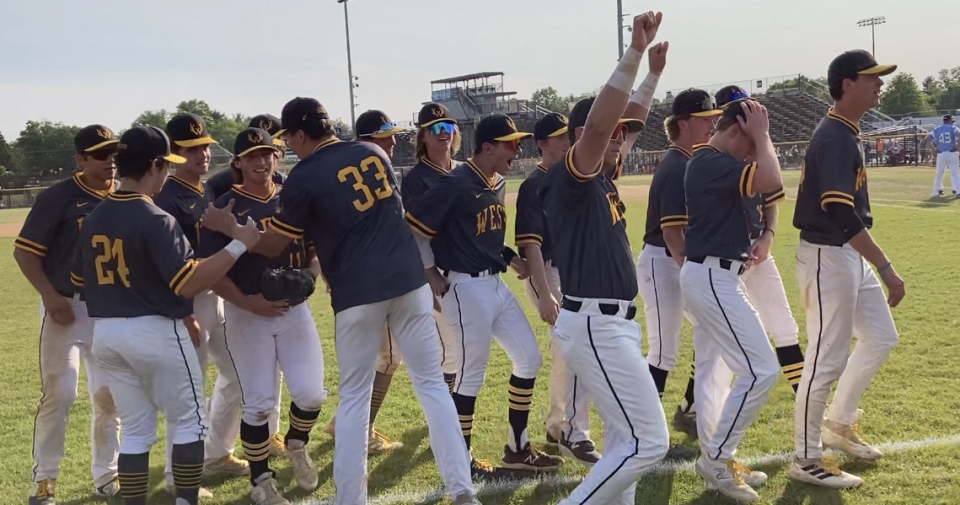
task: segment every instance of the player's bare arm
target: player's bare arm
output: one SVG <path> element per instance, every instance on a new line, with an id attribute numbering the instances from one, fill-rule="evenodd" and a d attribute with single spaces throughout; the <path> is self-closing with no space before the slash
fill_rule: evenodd
<path id="1" fill-rule="evenodd" d="M 769 136 L 769 121 L 766 108 L 758 102 L 749 100 L 743 103 L 743 109 L 746 119 L 739 117 L 737 119 L 742 130 L 753 139 L 756 151 L 755 156 L 757 167 L 751 187 L 754 193 L 761 192 L 770 192 L 782 187 L 781 171 L 775 149 Z"/>
<path id="2" fill-rule="evenodd" d="M 553 295 L 550 288 L 546 277 L 545 266 L 540 246 L 535 244 L 522 246 L 524 254 L 527 259 L 527 265 L 529 277 L 538 295 L 538 305 L 537 309 L 541 320 L 553 326 L 559 313 L 559 303 Z"/>
<path id="3" fill-rule="evenodd" d="M 14 258 L 23 274 L 41 297 L 45 310 L 58 325 L 71 325 L 75 319 L 75 315 L 71 306 L 65 298 L 57 293 L 43 269 L 43 258 L 19 248 L 14 248 Z"/>
<path id="4" fill-rule="evenodd" d="M 754 243 L 751 247 L 749 252 L 752 264 L 757 264 L 761 263 L 767 259 L 775 236 L 778 218 L 778 206 L 774 203 L 765 206 L 763 212 L 763 220 L 765 228 L 761 236 Z"/>
<path id="5" fill-rule="evenodd" d="M 662 229 L 663 239 L 667 246 L 672 256 L 672 258 L 678 265 L 682 267 L 685 258 L 684 247 L 684 227 L 680 226 L 670 226 Z"/>
<path id="6" fill-rule="evenodd" d="M 285 313 L 290 309 L 286 300 L 269 301 L 265 299 L 261 293 L 254 295 L 244 295 L 231 279 L 225 276 L 213 286 L 214 292 L 226 301 L 242 309 L 264 317 L 277 317 Z"/>
<path id="7" fill-rule="evenodd" d="M 864 228 L 859 233 L 849 240 L 849 244 L 868 261 L 875 266 L 881 279 L 888 290 L 888 305 L 895 308 L 905 295 L 905 289 L 904 282 L 894 269 L 892 265 L 880 247 L 876 243 L 868 230 Z"/>
<path id="8" fill-rule="evenodd" d="M 666 64 L 666 59 L 669 43 L 665 41 L 655 44 L 648 50 L 649 72 L 645 78 L 633 93 L 623 114 L 623 118 L 638 119 L 646 123 L 656 88 Z M 643 130 L 638 130 L 627 134 L 621 149 L 621 155 L 628 153 Z"/>
<path id="9" fill-rule="evenodd" d="M 643 53 L 655 37 L 662 19 L 662 13 L 647 12 L 634 18 L 631 43 L 607 84 L 602 88 L 589 112 L 582 135 L 573 153 L 573 164 L 581 175 L 590 177 L 600 172 L 604 154 L 609 147 L 611 138 L 626 107 L 638 72 Z"/>
<path id="10" fill-rule="evenodd" d="M 229 246 L 210 257 L 199 261 L 194 273 L 184 285 L 179 294 L 185 298 L 191 298 L 202 292 L 212 288 L 216 282 L 223 278 L 236 261 L 233 251 L 228 250 Z M 231 213 L 230 218 L 234 220 L 234 225 L 228 235 L 241 242 L 245 247 L 245 251 L 251 251 L 260 239 L 260 233 L 253 221 L 249 219 L 245 225 L 238 225 Z"/>

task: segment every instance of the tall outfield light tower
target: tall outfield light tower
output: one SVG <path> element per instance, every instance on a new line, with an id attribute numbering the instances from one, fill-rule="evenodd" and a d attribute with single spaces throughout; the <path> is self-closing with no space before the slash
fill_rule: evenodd
<path id="1" fill-rule="evenodd" d="M 356 80 L 352 72 L 352 62 L 350 44 L 349 25 L 347 0 L 337 0 L 337 3 L 342 3 L 344 7 L 344 15 L 346 31 L 346 48 L 348 64 L 348 74 L 350 89 L 349 95 L 350 99 L 351 127 L 351 132 L 355 135 L 355 126 L 356 120 L 355 107 L 355 100 L 354 89 L 360 86 L 355 82 Z"/>
<path id="2" fill-rule="evenodd" d="M 618 24 L 618 43 L 619 59 L 622 59 L 623 54 L 626 47 L 624 41 L 623 30 L 626 29 L 632 32 L 631 24 L 624 24 L 623 20 L 625 17 L 629 17 L 632 15 L 623 13 L 622 0 L 617 0 Z"/>
<path id="3" fill-rule="evenodd" d="M 875 49 L 875 26 L 887 23 L 885 17 L 881 16 L 879 17 L 874 17 L 861 20 L 857 22 L 858 27 L 865 27 L 869 26 L 871 28 L 872 48 L 871 54 L 876 58 Z"/>

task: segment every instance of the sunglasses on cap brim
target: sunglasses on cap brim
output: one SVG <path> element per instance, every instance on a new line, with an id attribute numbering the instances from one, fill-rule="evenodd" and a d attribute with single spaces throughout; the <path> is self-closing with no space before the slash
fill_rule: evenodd
<path id="1" fill-rule="evenodd" d="M 362 135 L 360 137 L 387 137 L 392 135 L 396 133 L 401 130 L 398 126 L 396 122 L 388 122 L 380 125 L 376 131 Z"/>
<path id="2" fill-rule="evenodd" d="M 731 103 L 740 100 L 750 98 L 748 94 L 741 90 L 730 93 L 720 105 L 723 109 Z"/>
<path id="3" fill-rule="evenodd" d="M 699 117 L 708 117 L 722 114 L 722 109 L 718 107 L 716 102 L 713 96 L 706 95 L 700 104 L 700 111 L 691 113 L 690 116 Z"/>
<path id="4" fill-rule="evenodd" d="M 428 133 L 435 136 L 445 132 L 452 135 L 456 130 L 456 126 L 454 123 L 444 122 L 439 122 L 431 125 L 427 127 Z"/>

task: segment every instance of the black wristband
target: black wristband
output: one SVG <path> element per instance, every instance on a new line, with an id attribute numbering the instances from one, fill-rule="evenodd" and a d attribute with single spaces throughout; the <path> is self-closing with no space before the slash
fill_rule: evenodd
<path id="1" fill-rule="evenodd" d="M 501 252 L 501 256 L 508 265 L 512 262 L 512 260 L 518 256 L 518 255 L 513 249 L 508 246 L 504 246 Z"/>

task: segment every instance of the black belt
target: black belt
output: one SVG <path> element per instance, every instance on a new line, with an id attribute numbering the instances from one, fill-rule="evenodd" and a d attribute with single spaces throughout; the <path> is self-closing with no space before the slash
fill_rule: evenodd
<path id="1" fill-rule="evenodd" d="M 733 271 L 733 261 L 721 258 L 718 258 L 719 267 L 729 271 Z M 706 261 L 706 257 L 688 257 L 687 260 L 695 263 L 702 264 Z M 746 270 L 742 262 L 741 263 L 737 272 L 738 275 L 742 275 L 742 273 Z"/>
<path id="2" fill-rule="evenodd" d="M 503 272 L 502 270 L 494 268 L 489 269 L 474 273 L 458 272 L 476 278 L 480 277 L 482 275 L 495 275 Z M 448 277 L 451 272 L 450 270 L 441 270 L 441 272 L 444 277 Z"/>
<path id="3" fill-rule="evenodd" d="M 582 308 L 583 302 L 572 300 L 566 297 L 562 297 L 561 308 L 573 312 L 579 312 Z M 608 303 L 599 303 L 598 306 L 601 314 L 615 316 L 620 311 L 620 307 L 618 304 Z M 636 314 L 636 305 L 631 305 L 628 309 L 625 318 L 631 320 L 635 318 Z"/>
<path id="4" fill-rule="evenodd" d="M 73 299 L 76 293 L 64 290 L 57 290 L 57 293 L 63 297 Z M 79 301 L 84 301 L 85 299 L 83 292 L 79 292 Z"/>
<path id="5" fill-rule="evenodd" d="M 671 258 L 673 257 L 671 252 L 669 248 L 665 246 L 664 248 L 666 256 Z M 644 246 L 643 244 L 642 249 L 646 247 L 646 245 L 652 245 L 650 244 L 644 243 Z M 660 246 L 655 246 L 658 247 Z"/>

